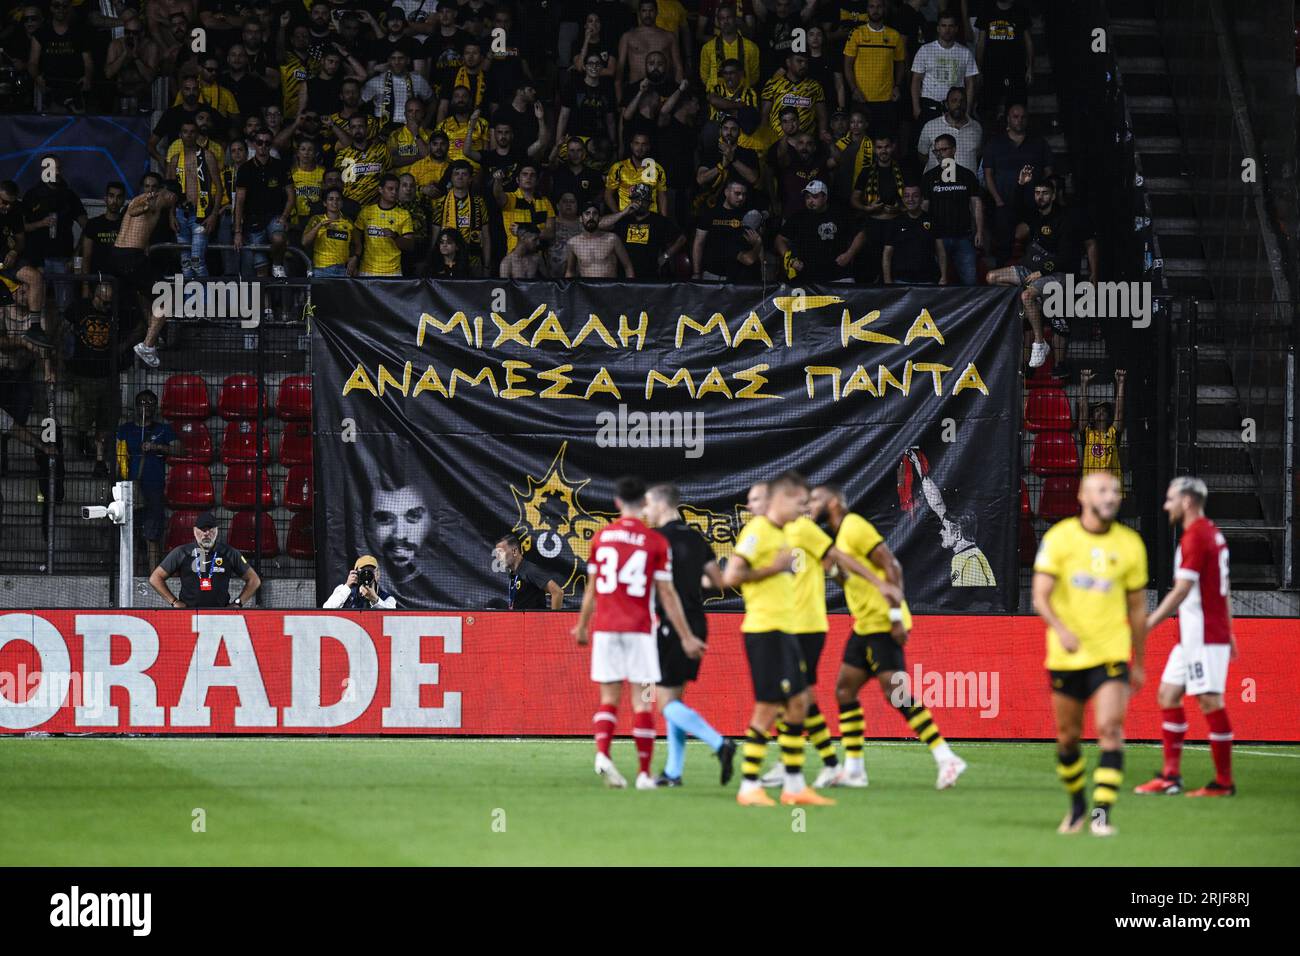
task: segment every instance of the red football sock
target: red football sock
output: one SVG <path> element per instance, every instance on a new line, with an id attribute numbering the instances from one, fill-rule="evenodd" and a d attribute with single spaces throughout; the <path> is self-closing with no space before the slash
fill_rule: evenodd
<path id="1" fill-rule="evenodd" d="M 1183 706 L 1161 709 L 1163 742 L 1164 766 L 1162 774 L 1167 777 L 1179 776 L 1180 772 L 1180 764 L 1184 740 L 1188 727 L 1185 711 Z"/>
<path id="2" fill-rule="evenodd" d="M 610 750 L 610 746 L 617 719 L 616 715 L 617 705 L 601 704 L 593 717 L 596 748 L 599 753 L 608 757 Z"/>
<path id="3" fill-rule="evenodd" d="M 639 772 L 649 774 L 653 750 L 656 733 L 653 711 L 634 712 L 634 727 L 633 732 L 639 763 Z"/>
<path id="4" fill-rule="evenodd" d="M 1232 786 L 1231 754 L 1233 735 L 1225 707 L 1205 715 L 1210 730 L 1209 742 L 1216 773 L 1216 782 L 1223 786 Z"/>

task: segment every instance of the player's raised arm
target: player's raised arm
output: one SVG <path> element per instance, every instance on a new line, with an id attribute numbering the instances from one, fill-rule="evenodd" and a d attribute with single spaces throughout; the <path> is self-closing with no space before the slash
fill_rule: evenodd
<path id="1" fill-rule="evenodd" d="M 695 635 L 686 619 L 680 598 L 671 579 L 656 578 L 655 583 L 657 598 L 675 632 L 680 635 L 684 653 L 691 659 L 697 659 L 703 655 L 706 645 Z"/>

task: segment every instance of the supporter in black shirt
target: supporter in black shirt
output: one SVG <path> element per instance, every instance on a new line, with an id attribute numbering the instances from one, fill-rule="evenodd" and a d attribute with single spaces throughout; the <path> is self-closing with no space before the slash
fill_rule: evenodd
<path id="1" fill-rule="evenodd" d="M 164 110 L 153 129 L 147 145 L 148 153 L 162 168 L 166 169 L 165 146 L 178 137 L 180 128 L 184 123 L 193 121 L 196 113 L 200 106 L 200 85 L 197 76 L 187 76 L 181 80 L 179 88 L 180 102 Z M 164 147 L 163 152 L 158 148 Z"/>
<path id="2" fill-rule="evenodd" d="M 514 142 L 522 144 L 526 147 L 538 141 L 543 117 L 538 116 L 536 86 L 531 80 L 525 79 L 508 100 L 496 110 L 491 119 L 492 125 L 505 123 L 513 129 Z"/>
<path id="3" fill-rule="evenodd" d="M 692 258 L 694 277 L 733 282 L 756 282 L 761 278 L 762 236 L 755 228 L 762 222 L 747 217 L 749 190 L 745 182 L 733 180 L 724 187 L 721 202 L 701 215 L 697 225 L 693 246 Z"/>
<path id="4" fill-rule="evenodd" d="M 1025 103 L 1032 75 L 1033 50 L 1031 32 L 1032 27 L 1029 13 L 1018 0 L 985 0 L 984 9 L 977 18 L 975 26 L 979 34 L 976 47 L 976 55 L 983 82 L 981 100 L 985 109 L 994 109 L 994 116 L 1001 116 L 1012 103 Z"/>
<path id="5" fill-rule="evenodd" d="M 946 284 L 948 270 L 946 254 L 943 244 L 935 235 L 933 223 L 922 210 L 921 186 L 909 183 L 903 190 L 904 213 L 893 221 L 882 255 L 882 271 L 885 284 Z"/>
<path id="6" fill-rule="evenodd" d="M 614 115 L 616 99 L 613 81 L 600 75 L 602 64 L 598 56 L 589 54 L 581 77 L 571 80 L 562 94 L 558 128 L 557 141 L 561 142 L 568 136 L 598 137 L 607 136 L 611 141 L 615 139 Z"/>
<path id="7" fill-rule="evenodd" d="M 763 12 L 758 15 L 760 25 L 756 41 L 760 49 L 762 76 L 768 77 L 785 65 L 785 60 L 791 49 L 795 29 L 808 29 L 802 14 L 803 0 L 768 0 L 768 4 L 762 8 Z"/>
<path id="8" fill-rule="evenodd" d="M 372 76 L 379 72 L 379 67 L 388 63 L 389 54 L 395 49 L 400 49 L 408 55 L 414 71 L 423 74 L 425 53 L 420 43 L 412 37 L 404 35 L 406 16 L 400 7 L 393 7 L 384 21 L 387 31 L 383 36 L 373 40 L 366 49 L 365 63 Z"/>
<path id="9" fill-rule="evenodd" d="M 454 85 L 455 72 L 461 63 L 461 51 L 465 42 L 471 39 L 470 34 L 458 26 L 458 11 L 452 3 L 439 2 L 437 12 L 438 25 L 424 42 L 423 54 L 429 61 L 431 81 L 441 96 Z"/>
<path id="10" fill-rule="evenodd" d="M 43 91 L 45 111 L 68 109 L 71 102 L 79 109 L 83 107 L 85 94 L 90 92 L 94 69 L 91 51 L 92 36 L 89 30 L 79 25 L 73 18 L 71 0 L 49 0 L 50 21 L 35 33 L 32 60 L 36 88 Z"/>
<path id="11" fill-rule="evenodd" d="M 519 538 L 511 533 L 503 536 L 496 542 L 494 556 L 508 576 L 508 586 L 506 606 L 508 610 L 538 610 L 548 608 L 558 610 L 562 607 L 564 595 L 562 588 L 548 572 L 525 559 Z"/>
<path id="12" fill-rule="evenodd" d="M 685 236 L 673 221 L 653 210 L 653 190 L 648 184 L 638 184 L 631 189 L 629 205 L 622 210 L 603 217 L 600 221 L 599 229 L 612 232 L 622 240 L 632 263 L 637 281 L 655 281 L 660 275 L 665 264 L 685 247 Z"/>
<path id="13" fill-rule="evenodd" d="M 93 298 L 75 303 L 68 311 L 66 320 L 73 335 L 73 352 L 65 363 L 77 401 L 76 424 L 81 437 L 83 455 L 89 456 L 92 440 L 95 459 L 92 477 L 107 478 L 108 474 L 105 452 L 108 442 L 118 425 L 120 408 L 119 388 L 113 377 L 112 351 L 114 346 L 112 303 L 114 289 L 108 282 L 96 283 Z"/>
<path id="14" fill-rule="evenodd" d="M 47 272 L 65 271 L 74 252 L 73 223 L 85 228 L 87 217 L 84 206 L 59 172 L 58 160 L 52 153 L 39 158 L 43 168 L 52 169 L 56 177 L 54 183 L 40 182 L 28 191 L 23 200 L 24 219 L 28 226 L 39 226 L 28 231 L 25 255 L 32 265 L 47 268 Z M 71 292 L 71 287 L 61 283 L 61 291 Z M 52 221 L 55 229 L 53 237 L 48 229 Z"/>
<path id="15" fill-rule="evenodd" d="M 782 259 L 787 279 L 792 282 L 837 281 L 851 279 L 853 261 L 866 243 L 866 236 L 846 211 L 830 207 L 828 188 L 824 182 L 815 179 L 804 186 L 803 195 L 806 208 L 787 218 L 775 240 L 775 249 Z"/>
<path id="16" fill-rule="evenodd" d="M 265 79 L 251 70 L 248 54 L 241 42 L 231 46 L 227 52 L 225 61 L 226 69 L 221 78 L 220 83 L 231 92 L 244 115 L 260 114 L 263 107 L 278 101 L 277 95 L 266 83 Z M 330 112 L 337 108 L 337 104 L 331 104 Z"/>
<path id="17" fill-rule="evenodd" d="M 114 181 L 107 184 L 105 195 L 105 214 L 89 219 L 82 231 L 80 253 L 83 258 L 83 271 L 91 274 L 106 270 L 110 251 L 114 246 L 126 201 L 126 189 L 123 183 Z"/>
<path id="18" fill-rule="evenodd" d="M 234 605 L 244 608 L 261 585 L 261 580 L 240 552 L 223 541 L 218 541 L 217 519 L 210 513 L 204 513 L 195 520 L 193 544 L 180 545 L 167 554 L 151 575 L 150 584 L 169 606 L 176 608 L 219 608 Z M 165 582 L 168 577 L 179 575 L 181 580 L 179 597 L 174 597 Z M 243 579 L 244 585 L 239 595 L 232 601 L 229 593 L 230 585 L 236 577 Z"/>
<path id="19" fill-rule="evenodd" d="M 585 142 L 576 135 L 570 137 L 567 146 L 565 162 L 553 168 L 551 175 L 551 184 L 550 195 L 557 198 L 569 192 L 574 195 L 581 209 L 589 199 L 599 199 L 603 193 L 604 177 L 597 171 L 586 165 L 587 154 Z"/>
<path id="20" fill-rule="evenodd" d="M 271 134 L 264 130 L 255 135 L 255 154 L 241 166 L 236 176 L 234 242 L 237 248 L 243 245 L 261 245 L 270 242 L 282 256 L 287 216 L 296 198 L 289 169 L 286 163 L 269 155 Z M 266 252 L 244 253 L 241 272 L 245 274 L 254 270 L 262 275 L 269 262 Z"/>
<path id="21" fill-rule="evenodd" d="M 976 285 L 978 272 L 977 250 L 985 247 L 984 215 L 982 193 L 974 173 L 955 162 L 955 139 L 947 133 L 935 138 L 934 150 L 941 163 L 923 176 L 923 194 L 936 235 L 943 241 L 955 278 L 963 285 Z"/>

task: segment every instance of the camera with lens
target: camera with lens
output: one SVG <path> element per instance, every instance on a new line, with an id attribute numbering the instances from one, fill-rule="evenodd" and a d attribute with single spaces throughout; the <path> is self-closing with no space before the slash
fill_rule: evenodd
<path id="1" fill-rule="evenodd" d="M 375 568 L 367 566 L 356 570 L 356 582 L 358 587 L 368 587 L 373 588 L 375 585 Z"/>

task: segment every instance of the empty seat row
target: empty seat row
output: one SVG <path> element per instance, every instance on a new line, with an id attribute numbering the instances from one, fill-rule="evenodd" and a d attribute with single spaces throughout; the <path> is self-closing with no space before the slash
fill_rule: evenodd
<path id="1" fill-rule="evenodd" d="M 174 421 L 207 419 L 213 414 L 206 381 L 198 374 L 175 374 L 164 383 L 160 409 L 163 418 Z M 219 415 L 227 421 L 248 420 L 257 418 L 258 402 L 258 384 L 255 375 L 235 374 L 227 377 L 220 386 L 216 408 Z M 311 376 L 287 376 L 277 387 L 274 407 L 275 415 L 286 421 L 309 421 L 311 417 Z M 264 393 L 264 409 L 270 411 L 269 388 Z"/>
<path id="2" fill-rule="evenodd" d="M 261 445 L 263 464 L 269 464 L 273 461 L 286 466 L 312 465 L 312 444 L 311 425 L 306 422 L 287 422 L 284 427 L 278 451 L 273 460 L 269 432 L 263 428 Z M 186 462 L 211 465 L 214 457 L 214 447 L 211 432 L 204 421 L 175 421 L 174 427 L 182 445 L 182 453 L 172 458 L 172 462 Z M 257 461 L 256 425 L 253 421 L 242 420 L 229 422 L 226 427 L 220 451 L 220 460 L 224 465 Z"/>
<path id="3" fill-rule="evenodd" d="M 207 466 L 190 462 L 177 462 L 168 469 L 165 485 L 165 499 L 171 508 L 202 510 L 213 507 L 217 504 L 213 479 Z M 229 467 L 222 487 L 221 506 L 231 510 L 254 509 L 259 496 L 262 508 L 272 508 L 274 504 L 270 478 L 264 470 L 258 483 L 255 464 L 236 464 Z M 295 465 L 288 470 L 282 490 L 282 505 L 292 511 L 310 511 L 314 505 L 313 470 L 309 465 Z"/>
<path id="4" fill-rule="evenodd" d="M 258 557 L 264 559 L 274 558 L 281 553 L 278 532 L 275 522 L 269 513 L 263 512 L 260 517 L 260 543 L 258 539 L 258 525 L 255 512 L 241 511 L 235 514 L 225 535 L 226 542 L 249 558 Z M 290 557 L 309 560 L 315 557 L 312 514 L 305 512 L 293 514 L 287 529 L 285 551 Z M 201 512 L 191 510 L 171 512 L 165 546 L 168 550 L 193 542 L 193 524 Z"/>

